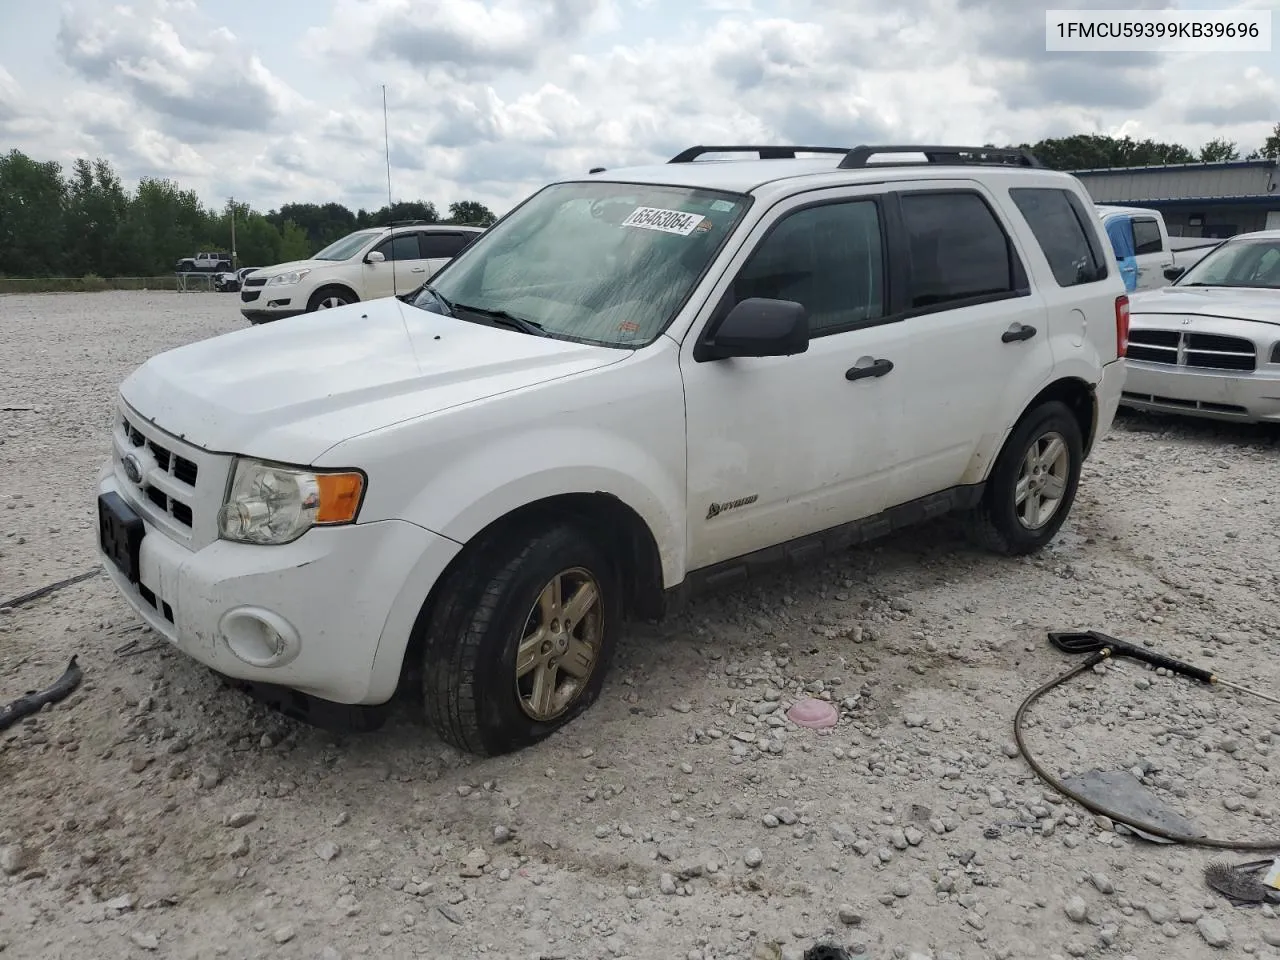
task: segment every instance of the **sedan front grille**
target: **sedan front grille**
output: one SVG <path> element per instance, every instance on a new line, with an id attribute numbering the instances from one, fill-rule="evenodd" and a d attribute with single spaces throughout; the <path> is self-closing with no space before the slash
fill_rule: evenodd
<path id="1" fill-rule="evenodd" d="M 1127 357 L 1132 360 L 1186 367 L 1240 371 L 1252 371 L 1256 370 L 1257 356 L 1255 343 L 1245 338 L 1185 331 L 1130 329 Z"/>

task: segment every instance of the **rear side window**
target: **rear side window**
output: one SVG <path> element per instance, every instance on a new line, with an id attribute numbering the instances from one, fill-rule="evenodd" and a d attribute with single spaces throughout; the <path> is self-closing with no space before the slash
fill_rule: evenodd
<path id="1" fill-rule="evenodd" d="M 1030 227 L 1048 262 L 1059 286 L 1066 287 L 1100 281 L 1107 276 L 1106 259 L 1094 232 L 1086 227 L 1089 214 L 1072 191 L 1050 188 L 1014 188 L 1008 192 Z"/>
<path id="2" fill-rule="evenodd" d="M 1163 250 L 1162 239 L 1158 224 L 1153 218 L 1134 218 L 1132 222 L 1136 255 L 1159 253 Z"/>
<path id="3" fill-rule="evenodd" d="M 474 235 L 470 234 L 456 234 L 434 233 L 429 232 L 421 234 L 422 256 L 427 259 L 450 259 L 454 257 L 473 239 Z"/>
<path id="4" fill-rule="evenodd" d="M 908 309 L 929 308 L 979 299 L 994 299 L 1024 293 L 1023 271 L 1009 240 L 995 214 L 981 196 L 966 190 L 930 193 L 905 193 L 901 195 L 901 210 L 910 250 L 911 276 Z"/>

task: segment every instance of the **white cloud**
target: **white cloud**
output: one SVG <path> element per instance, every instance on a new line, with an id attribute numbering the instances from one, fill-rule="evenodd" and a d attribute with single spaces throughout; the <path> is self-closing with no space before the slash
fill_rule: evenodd
<path id="1" fill-rule="evenodd" d="M 24 76 L 0 66 L 0 134 L 40 160 L 103 154 L 126 176 L 172 176 L 213 200 L 234 192 L 263 210 L 292 200 L 380 206 L 386 193 L 380 84 L 387 84 L 395 197 L 432 200 L 443 210 L 451 200 L 478 199 L 501 211 L 553 176 L 665 159 L 692 143 L 783 142 L 850 145 L 868 141 L 1021 142 L 1053 135 L 1128 132 L 1196 147 L 1215 136 L 1236 140 L 1245 151 L 1261 143 L 1280 114 L 1276 56 L 1046 55 L 1042 9 L 1018 0 L 718 0 L 696 5 L 677 0 L 340 0 L 327 10 L 309 0 L 277 0 L 246 22 L 219 21 L 216 6 L 161 0 L 108 5 L 114 0 L 83 0 L 62 19 L 61 37 L 45 39 L 69 67 L 65 75 Z M 1130 0 L 1087 7 L 1168 6 L 1161 0 Z"/>

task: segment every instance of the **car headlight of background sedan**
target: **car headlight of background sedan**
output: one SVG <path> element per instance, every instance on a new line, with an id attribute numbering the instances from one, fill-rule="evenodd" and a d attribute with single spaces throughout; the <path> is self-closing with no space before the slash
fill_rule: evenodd
<path id="1" fill-rule="evenodd" d="M 328 526 L 354 523 L 365 491 L 365 476 L 357 471 L 317 471 L 267 463 L 253 459 L 241 458 L 236 461 L 228 495 L 218 514 L 219 536 L 226 540 L 254 544 L 286 544 L 297 539 L 314 526 Z"/>
<path id="2" fill-rule="evenodd" d="M 311 272 L 309 268 L 280 274 L 272 277 L 267 281 L 266 286 L 273 286 L 297 284 Z"/>

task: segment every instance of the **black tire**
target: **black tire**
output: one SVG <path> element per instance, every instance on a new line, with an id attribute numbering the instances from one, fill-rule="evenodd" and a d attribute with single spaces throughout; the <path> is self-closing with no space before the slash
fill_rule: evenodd
<path id="1" fill-rule="evenodd" d="M 972 541 L 989 550 L 1006 555 L 1025 555 L 1038 551 L 1052 540 L 1067 518 L 1076 496 L 1083 459 L 1083 440 L 1078 422 L 1070 409 L 1060 401 L 1050 401 L 1032 409 L 1019 421 L 1003 448 L 990 475 L 982 501 L 967 517 L 967 529 Z M 1062 494 L 1053 513 L 1038 526 L 1030 525 L 1019 515 L 1018 488 L 1023 465 L 1033 444 L 1044 446 L 1047 438 L 1059 438 L 1065 446 L 1067 459 Z M 1045 490 L 1055 488 L 1046 482 Z"/>
<path id="2" fill-rule="evenodd" d="M 607 675 L 622 614 L 620 581 L 611 558 L 577 527 L 563 523 L 545 524 L 512 530 L 470 550 L 437 591 L 438 597 L 426 620 L 423 642 L 423 696 L 427 721 L 445 741 L 463 751 L 486 756 L 500 755 L 537 744 L 578 717 L 597 700 Z M 516 675 L 517 650 L 529 627 L 540 617 L 539 598 L 553 579 L 576 570 L 587 571 L 597 587 L 598 615 L 573 625 L 573 635 L 597 625 L 594 666 L 554 717 L 540 720 L 525 711 Z"/>
<path id="3" fill-rule="evenodd" d="M 307 306 L 307 312 L 314 312 L 319 310 L 343 306 L 358 302 L 358 298 L 347 289 L 339 287 L 324 287 L 312 294 Z"/>

